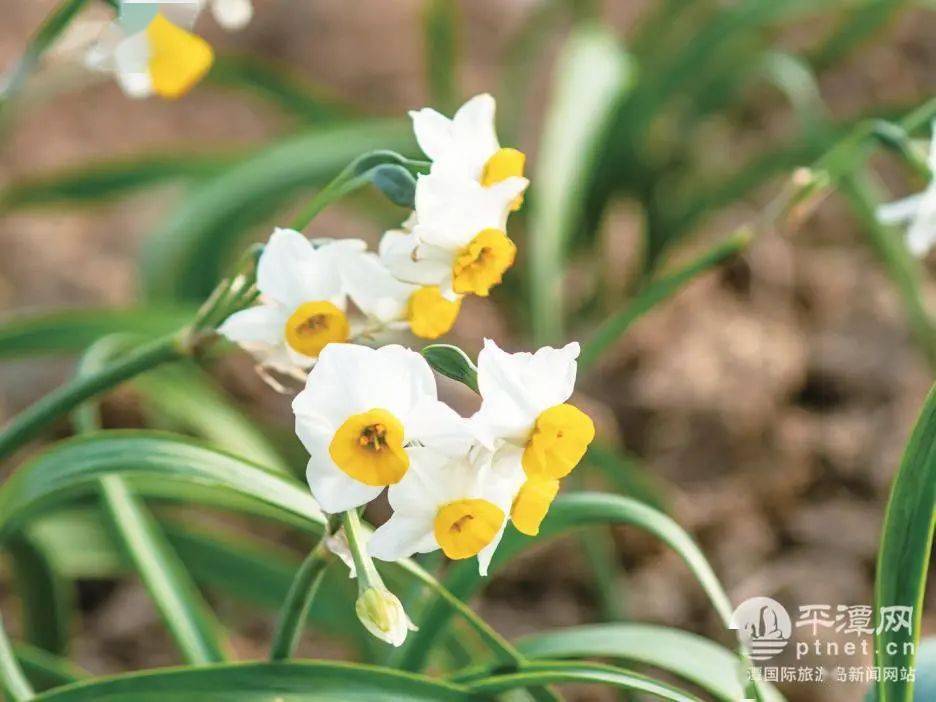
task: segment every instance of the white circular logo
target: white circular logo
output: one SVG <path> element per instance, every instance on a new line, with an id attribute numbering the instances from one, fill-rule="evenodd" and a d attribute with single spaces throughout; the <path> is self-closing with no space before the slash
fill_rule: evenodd
<path id="1" fill-rule="evenodd" d="M 792 624 L 788 612 L 779 602 L 767 597 L 754 597 L 744 601 L 733 611 L 730 628 L 738 630 L 739 636 L 749 649 L 751 659 L 758 661 L 768 660 L 780 654 L 788 643 L 792 633 Z"/>

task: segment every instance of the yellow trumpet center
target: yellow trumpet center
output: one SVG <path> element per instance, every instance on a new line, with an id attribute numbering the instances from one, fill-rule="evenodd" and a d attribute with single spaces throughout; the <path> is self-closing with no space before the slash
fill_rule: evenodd
<path id="1" fill-rule="evenodd" d="M 371 486 L 385 486 L 398 483 L 409 469 L 409 457 L 403 448 L 404 438 L 403 426 L 395 416 L 386 410 L 375 408 L 348 418 L 337 430 L 329 446 L 329 452 L 332 459 L 340 469 L 354 479 Z"/>
<path id="2" fill-rule="evenodd" d="M 511 520 L 520 532 L 532 536 L 539 534 L 539 528 L 559 490 L 559 481 L 555 479 L 541 478 L 528 478 L 521 487 L 512 505 L 511 512 Z"/>
<path id="3" fill-rule="evenodd" d="M 476 235 L 456 256 L 453 266 L 453 289 L 459 294 L 472 293 L 481 296 L 487 296 L 491 288 L 500 283 L 506 270 L 513 265 L 516 253 L 516 246 L 502 231 L 490 227 Z"/>
<path id="4" fill-rule="evenodd" d="M 438 286 L 424 286 L 412 293 L 408 301 L 407 310 L 407 317 L 412 333 L 419 337 L 429 339 L 434 339 L 446 333 L 452 328 L 460 310 L 461 299 L 449 300 L 442 295 Z"/>
<path id="5" fill-rule="evenodd" d="M 525 153 L 512 148 L 501 148 L 490 157 L 483 168 L 481 179 L 481 183 L 485 188 L 511 177 L 524 175 Z M 524 201 L 522 194 L 515 199 L 511 205 L 511 210 L 518 210 Z"/>
<path id="6" fill-rule="evenodd" d="M 476 555 L 493 540 L 499 531 L 505 518 L 503 510 L 485 499 L 463 499 L 446 504 L 438 510 L 434 523 L 434 534 L 443 551 L 448 558 L 455 560 L 468 558 Z"/>
<path id="7" fill-rule="evenodd" d="M 316 301 L 301 304 L 287 320 L 285 334 L 288 345 L 294 350 L 306 356 L 317 357 L 323 348 L 330 343 L 340 343 L 349 340 L 350 328 L 346 315 L 332 303 L 325 301 Z"/>
<path id="8" fill-rule="evenodd" d="M 146 29 L 150 50 L 150 55 L 148 67 L 154 92 L 164 98 L 175 99 L 184 95 L 202 78 L 212 65 L 214 57 L 212 47 L 202 38 L 172 23 L 160 14 L 156 14 Z"/>
<path id="9" fill-rule="evenodd" d="M 559 479 L 569 474 L 582 458 L 594 437 L 595 432 L 592 420 L 580 410 L 570 404 L 560 404 L 543 411 L 537 418 L 534 428 L 525 448 L 522 459 L 523 468 L 528 477 Z"/>

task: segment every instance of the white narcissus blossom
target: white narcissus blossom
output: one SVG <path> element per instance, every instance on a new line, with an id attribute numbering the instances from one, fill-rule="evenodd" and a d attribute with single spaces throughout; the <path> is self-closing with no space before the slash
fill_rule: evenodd
<path id="1" fill-rule="evenodd" d="M 351 299 L 376 328 L 409 328 L 413 334 L 421 338 L 435 339 L 449 331 L 457 318 L 461 304 L 461 296 L 451 293 L 444 295 L 436 285 L 415 285 L 403 282 L 394 277 L 376 254 L 361 251 L 357 256 L 345 258 L 342 270 L 346 288 Z"/>
<path id="2" fill-rule="evenodd" d="M 340 260 L 364 249 L 365 243 L 359 240 L 337 240 L 317 247 L 297 231 L 286 229 L 276 229 L 261 254 L 257 269 L 257 287 L 261 294 L 261 304 L 235 313 L 220 326 L 218 331 L 253 354 L 263 366 L 294 375 L 314 364 L 316 357 L 328 344 L 347 341 L 352 333 L 346 310 L 346 296 L 341 273 Z"/>
<path id="3" fill-rule="evenodd" d="M 375 531 L 368 542 L 368 552 L 375 558 L 391 561 L 440 549 L 451 559 L 464 559 L 477 556 L 481 575 L 486 575 L 492 557 L 502 537 L 514 495 L 516 479 L 509 475 L 502 475 L 491 466 L 491 453 L 476 448 L 469 453 L 447 457 L 430 448 L 413 448 L 410 469 L 401 481 L 389 489 L 389 501 L 394 511 L 390 519 Z"/>
<path id="4" fill-rule="evenodd" d="M 573 342 L 560 349 L 545 347 L 533 353 L 506 353 L 487 338 L 478 357 L 478 386 L 482 401 L 479 411 L 471 418 L 470 423 L 477 438 L 489 450 L 494 451 L 493 466 L 504 476 L 516 475 L 518 465 L 524 473 L 511 509 L 511 519 L 522 533 L 535 534 L 559 488 L 558 480 L 569 474 L 578 464 L 594 437 L 594 425 L 587 415 L 567 402 L 574 389 L 580 345 Z"/>
<path id="5" fill-rule="evenodd" d="M 407 474 L 411 462 L 410 455 L 416 445 L 430 446 L 447 456 L 467 451 L 470 441 L 465 421 L 449 407 L 438 400 L 435 379 L 429 365 L 420 354 L 396 345 L 376 349 L 350 344 L 330 344 L 322 350 L 315 366 L 308 376 L 305 389 L 297 395 L 292 405 L 296 420 L 296 432 L 310 455 L 306 476 L 314 497 L 325 512 L 338 513 L 365 504 L 378 496 L 386 486 L 396 484 Z"/>
<path id="6" fill-rule="evenodd" d="M 422 150 L 432 161 L 432 173 L 443 173 L 459 178 L 466 178 L 488 187 L 512 177 L 523 175 L 525 158 L 523 153 L 515 149 L 500 147 L 494 124 L 496 104 L 493 97 L 487 94 L 482 94 L 469 99 L 450 120 L 429 107 L 410 112 L 416 138 Z M 512 202 L 512 209 L 518 209 L 523 199 L 519 193 Z"/>
<path id="7" fill-rule="evenodd" d="M 491 288 L 501 282 L 503 274 L 514 263 L 516 248 L 505 232 L 512 201 L 527 188 L 528 181 L 521 177 L 510 177 L 490 187 L 484 187 L 476 181 L 441 173 L 418 176 L 415 198 L 415 216 L 411 219 L 412 231 L 394 230 L 385 234 L 380 246 L 380 255 L 390 272 L 399 279 L 413 284 L 438 286 L 443 295 L 471 293 L 482 296 L 488 295 Z"/>
<path id="8" fill-rule="evenodd" d="M 212 65 L 214 57 L 212 48 L 205 40 L 189 31 L 200 9 L 198 1 L 163 2 L 127 3 L 122 5 L 120 21 L 107 25 L 99 39 L 85 57 L 86 66 L 95 70 L 114 74 L 120 86 L 129 97 L 144 98 L 155 94 L 168 99 L 175 99 L 184 95 L 202 78 Z"/>
<path id="9" fill-rule="evenodd" d="M 936 244 L 936 123 L 934 123 L 933 132 L 927 163 L 931 173 L 930 183 L 924 191 L 911 196 L 879 207 L 877 213 L 879 220 L 884 224 L 894 226 L 908 225 L 906 237 L 908 247 L 915 256 L 925 256 Z"/>

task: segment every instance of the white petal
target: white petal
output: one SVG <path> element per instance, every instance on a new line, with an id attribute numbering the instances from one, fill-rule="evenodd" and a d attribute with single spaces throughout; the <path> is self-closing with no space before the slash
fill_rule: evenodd
<path id="1" fill-rule="evenodd" d="M 283 308 L 271 305 L 261 305 L 239 311 L 227 318 L 218 329 L 218 332 L 234 342 L 259 342 L 274 345 L 280 343 L 283 339 L 287 314 Z"/>
<path id="2" fill-rule="evenodd" d="M 899 200 L 884 204 L 878 207 L 876 212 L 878 220 L 883 224 L 890 226 L 902 225 L 908 223 L 915 217 L 925 194 L 921 192 Z"/>
<path id="3" fill-rule="evenodd" d="M 149 44 L 145 32 L 140 32 L 127 37 L 119 43 L 114 52 L 114 63 L 118 82 L 127 96 L 135 98 L 147 97 L 152 94 L 152 86 L 148 68 L 149 56 Z"/>
<path id="4" fill-rule="evenodd" d="M 405 319 L 409 298 L 417 288 L 413 285 L 401 282 L 393 276 L 377 255 L 365 252 L 342 260 L 342 273 L 345 289 L 357 307 L 367 316 L 385 324 L 394 321 Z"/>
<path id="5" fill-rule="evenodd" d="M 164 17 L 177 26 L 190 30 L 196 22 L 205 4 L 205 0 L 163 0 L 160 4 L 159 11 Z"/>
<path id="6" fill-rule="evenodd" d="M 543 347 L 534 354 L 526 353 L 509 354 L 503 351 L 491 340 L 487 339 L 478 359 L 478 382 L 483 404 L 471 421 L 480 439 L 490 446 L 495 438 L 517 441 L 525 440 L 537 416 L 545 409 L 564 402 L 571 396 L 575 381 L 579 346 L 575 341 L 560 349 Z"/>
<path id="7" fill-rule="evenodd" d="M 229 31 L 236 31 L 244 28 L 249 24 L 253 16 L 253 6 L 251 0 L 213 0 L 212 5 L 212 13 L 217 23 L 225 29 Z"/>
<path id="8" fill-rule="evenodd" d="M 340 273 L 329 257 L 323 255 L 301 234 L 293 230 L 277 228 L 268 241 L 258 263 L 257 282 L 258 288 L 264 295 L 286 306 L 293 308 L 304 302 L 315 301 L 331 301 L 342 307 L 342 289 Z"/>
<path id="9" fill-rule="evenodd" d="M 488 94 L 481 94 L 470 99 L 458 110 L 453 119 L 453 130 L 459 156 L 465 166 L 467 175 L 473 179 L 480 179 L 483 168 L 487 161 L 499 148 L 495 127 L 495 113 L 496 105 L 493 97 Z"/>
<path id="10" fill-rule="evenodd" d="M 391 274 L 401 281 L 418 285 L 437 285 L 441 288 L 450 286 L 453 257 L 452 252 L 433 246 L 419 243 L 414 235 L 398 230 L 392 230 L 385 233 L 380 243 L 380 258 Z"/>
<path id="11" fill-rule="evenodd" d="M 447 405 L 427 396 L 417 403 L 409 415 L 406 429 L 408 439 L 416 441 L 422 445 L 436 450 L 449 456 L 461 456 L 466 454 L 471 446 L 473 438 L 468 422 Z"/>
<path id="12" fill-rule="evenodd" d="M 389 520 L 376 530 L 368 541 L 367 548 L 370 555 L 375 558 L 386 561 L 394 561 L 419 553 L 431 552 L 438 549 L 439 545 L 434 536 L 434 525 L 432 517 L 423 515 L 415 516 L 394 513 Z"/>
<path id="13" fill-rule="evenodd" d="M 925 256 L 936 244 L 936 185 L 930 185 L 921 201 L 915 217 L 907 233 L 907 243 L 912 253 L 918 256 Z"/>
<path id="14" fill-rule="evenodd" d="M 504 522 L 492 541 L 479 552 L 477 558 L 478 558 L 479 572 L 480 576 L 487 576 L 492 558 L 497 548 L 503 537 L 507 522 L 506 517 Z"/>
<path id="15" fill-rule="evenodd" d="M 334 514 L 366 504 L 374 499 L 383 491 L 380 486 L 369 486 L 354 479 L 339 469 L 331 459 L 328 449 L 333 433 L 330 433 L 297 418 L 297 432 L 310 455 L 306 473 L 306 478 L 313 496 L 325 512 Z"/>
<path id="16" fill-rule="evenodd" d="M 445 154 L 453 146 L 453 128 L 452 121 L 430 108 L 424 108 L 417 111 L 410 111 L 409 114 L 413 121 L 414 132 L 419 146 L 429 159 L 434 160 Z"/>
<path id="17" fill-rule="evenodd" d="M 455 500 L 471 496 L 476 486 L 477 470 L 466 457 L 453 458 L 428 447 L 413 447 L 406 450 L 410 458 L 410 466 L 403 478 L 397 484 L 390 486 L 388 494 L 389 502 L 395 513 L 408 516 L 419 516 L 432 521 L 441 506 Z"/>

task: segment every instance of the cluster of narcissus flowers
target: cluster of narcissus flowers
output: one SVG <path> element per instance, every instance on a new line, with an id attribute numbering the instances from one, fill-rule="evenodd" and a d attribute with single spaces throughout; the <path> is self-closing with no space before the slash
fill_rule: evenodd
<path id="1" fill-rule="evenodd" d="M 206 41 L 190 31 L 207 4 L 216 21 L 229 31 L 245 27 L 253 16 L 252 0 L 121 0 L 118 19 L 105 27 L 96 43 L 86 55 L 85 64 L 92 69 L 113 74 L 128 97 L 141 98 L 157 95 L 164 98 L 175 99 L 185 94 L 202 78 L 212 65 L 214 56 L 212 48 Z"/>
<path id="2" fill-rule="evenodd" d="M 528 181 L 522 177 L 523 155 L 516 150 L 499 148 L 494 125 L 494 99 L 486 94 L 470 99 L 450 120 L 427 108 L 412 114 L 417 139 L 432 161 L 430 173 L 418 175 L 413 210 L 401 228 L 385 233 L 377 255 L 368 251 L 362 240 L 309 240 L 293 230 L 275 230 L 259 260 L 257 282 L 263 304 L 232 315 L 221 328 L 222 333 L 255 353 L 262 366 L 303 377 L 327 344 L 369 339 L 381 331 L 407 328 L 418 337 L 432 340 L 448 332 L 456 321 L 464 294 L 487 295 L 513 263 L 516 250 L 505 229 L 510 211 L 517 208 Z"/>
<path id="3" fill-rule="evenodd" d="M 487 295 L 513 263 L 516 248 L 505 232 L 509 213 L 520 206 L 528 181 L 522 177 L 523 154 L 499 146 L 494 127 L 494 99 L 485 94 L 469 100 L 451 120 L 428 108 L 412 114 L 417 140 L 432 161 L 430 172 L 417 178 L 414 210 L 401 228 L 386 233 L 375 255 L 359 240 L 310 240 L 294 230 L 276 229 L 260 257 L 257 270 L 259 304 L 231 315 L 218 330 L 253 353 L 263 366 L 305 378 L 305 386 L 293 401 L 297 433 L 310 456 L 306 476 L 314 497 L 326 512 L 357 519 L 356 511 L 387 490 L 393 514 L 363 545 L 357 534 L 346 533 L 349 550 L 329 546 L 356 566 L 361 592 L 357 610 L 366 627 L 385 640 L 399 646 L 411 624 L 393 594 L 387 592 L 365 554 L 385 561 L 441 549 L 452 560 L 476 558 L 484 575 L 509 521 L 524 534 L 535 535 L 558 491 L 559 481 L 579 463 L 595 433 L 590 418 L 567 402 L 574 390 L 579 344 L 508 354 L 488 339 L 479 355 L 477 377 L 482 406 L 474 416 L 466 419 L 438 399 L 435 377 L 423 355 L 398 345 L 366 346 L 383 330 L 405 328 L 422 338 L 435 338 L 451 329 L 465 294 Z"/>

